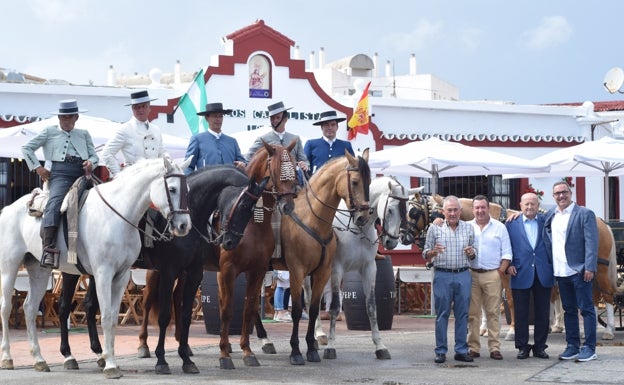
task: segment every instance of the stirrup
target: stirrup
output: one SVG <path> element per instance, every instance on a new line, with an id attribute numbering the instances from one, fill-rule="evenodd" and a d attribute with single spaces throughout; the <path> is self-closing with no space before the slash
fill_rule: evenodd
<path id="1" fill-rule="evenodd" d="M 58 269 L 59 267 L 59 262 L 60 250 L 49 247 L 46 247 L 40 261 L 40 266 L 47 268 Z"/>

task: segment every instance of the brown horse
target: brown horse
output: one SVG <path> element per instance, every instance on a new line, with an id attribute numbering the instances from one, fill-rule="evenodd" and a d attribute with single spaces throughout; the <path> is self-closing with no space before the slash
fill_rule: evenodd
<path id="1" fill-rule="evenodd" d="M 283 169 L 290 170 L 292 161 L 289 154 L 296 142 L 292 142 L 290 147 L 274 146 L 266 144 L 258 150 L 259 154 L 252 159 L 246 169 L 247 175 L 258 183 L 265 177 L 269 176 L 270 180 L 265 187 L 262 206 L 266 213 L 266 220 L 259 222 L 253 221 L 253 226 L 262 226 L 268 219 L 268 225 L 270 230 L 271 213 L 274 208 L 276 197 L 280 200 L 281 210 L 289 212 L 294 204 L 292 200 L 295 180 L 294 175 L 294 168 L 292 175 L 285 176 L 281 174 Z M 159 275 L 158 271 L 148 270 L 146 276 L 146 285 L 144 289 L 142 306 L 144 315 L 139 334 L 138 358 L 150 358 L 150 353 L 147 342 L 148 334 L 148 324 L 157 322 L 159 314 L 159 306 L 158 289 Z M 234 264 L 239 264 L 234 278 L 241 272 L 252 270 L 246 261 L 253 255 L 255 256 L 254 262 L 261 266 L 253 271 L 268 270 L 268 259 L 263 263 L 265 253 L 260 250 L 258 254 L 253 254 L 255 250 L 248 247 L 261 245 L 263 249 L 267 248 L 273 248 L 274 240 L 269 240 L 269 236 L 264 234 L 265 229 L 260 229 L 263 238 L 255 244 L 241 240 L 245 245 L 240 245 L 233 251 L 237 255 L 234 259 Z M 177 278 L 172 301 L 175 326 L 175 337 L 179 342 L 182 325 L 180 314 L 182 301 L 182 288 L 184 284 L 185 275 L 182 271 Z M 208 261 L 209 266 L 205 266 L 206 270 L 219 271 L 219 266 L 225 266 L 221 261 Z M 230 357 L 229 364 L 222 357 L 221 362 L 221 368 L 233 368 Z M 220 250 L 220 259 L 230 258 L 231 254 L 225 250 Z M 219 284 L 220 289 L 229 286 L 234 287 L 234 279 L 226 285 Z M 247 229 L 243 234 L 244 239 L 250 240 Z M 226 308 L 220 303 L 221 313 Z M 228 327 L 222 330 L 229 331 L 229 320 Z M 252 283 L 248 280 L 248 289 Z M 260 231 L 254 228 L 253 233 Z M 246 228 L 252 226 L 251 221 Z M 230 291 L 230 299 L 234 291 Z M 193 355 L 189 348 L 189 355 Z M 231 312 L 229 318 L 231 320 Z"/>
<path id="2" fill-rule="evenodd" d="M 366 224 L 370 217 L 369 198 L 369 187 L 371 180 L 370 170 L 368 164 L 368 148 L 361 157 L 354 157 L 345 150 L 345 157 L 335 158 L 324 165 L 314 174 L 295 200 L 295 210 L 288 216 L 282 216 L 281 227 L 281 244 L 282 258 L 273 260 L 273 268 L 282 270 L 288 269 L 290 273 L 290 284 L 293 307 L 293 326 L 290 342 L 291 348 L 290 361 L 291 365 L 305 365 L 299 346 L 299 324 L 302 314 L 301 294 L 305 277 L 310 275 L 312 291 L 309 312 L 310 321 L 318 318 L 320 302 L 324 287 L 331 274 L 332 260 L 336 250 L 336 240 L 333 230 L 332 223 L 341 199 L 346 202 L 351 219 L 358 227 Z M 311 362 L 321 362 L 315 342 L 314 331 L 315 323 L 309 321 L 306 336 L 307 349 L 306 359 Z M 338 306 L 338 293 L 333 293 L 332 306 Z"/>
<path id="3" fill-rule="evenodd" d="M 293 141 L 287 148 L 276 145 L 264 145 L 252 158 L 247 166 L 246 171 L 251 179 L 261 179 L 266 175 L 270 175 L 270 182 L 267 186 L 262 198 L 262 202 L 258 202 L 253 220 L 249 222 L 237 247 L 230 250 L 220 249 L 219 261 L 212 261 L 213 265 L 207 268 L 211 270 L 216 267 L 219 272 L 217 276 L 219 291 L 220 319 L 220 369 L 235 369 L 230 354 L 229 331 L 233 313 L 235 278 L 244 271 L 247 275 L 247 282 L 240 344 L 243 354 L 243 361 L 246 366 L 259 366 L 258 361 L 250 346 L 249 335 L 254 324 L 261 327 L 258 317 L 259 305 L 258 297 L 275 248 L 275 239 L 271 222 L 273 213 L 277 208 L 283 215 L 289 215 L 296 205 L 293 200 L 296 183 L 296 169 L 291 153 L 297 141 Z M 266 338 L 266 331 L 258 332 L 260 338 Z"/>

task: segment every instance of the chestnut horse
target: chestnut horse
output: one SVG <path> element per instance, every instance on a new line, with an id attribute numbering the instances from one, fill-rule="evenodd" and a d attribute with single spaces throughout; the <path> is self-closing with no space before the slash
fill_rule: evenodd
<path id="1" fill-rule="evenodd" d="M 293 324 L 290 342 L 291 348 L 290 361 L 291 365 L 305 365 L 299 346 L 299 324 L 302 314 L 301 294 L 305 277 L 310 275 L 312 293 L 310 301 L 309 315 L 310 321 L 318 318 L 321 297 L 326 283 L 330 277 L 333 257 L 336 251 L 336 238 L 334 234 L 332 223 L 341 199 L 346 202 L 351 221 L 359 226 L 365 225 L 370 218 L 369 195 L 369 186 L 371 182 L 370 169 L 367 162 L 369 150 L 365 149 L 361 157 L 356 158 L 346 151 L 344 157 L 337 157 L 326 163 L 311 177 L 295 200 L 295 209 L 291 214 L 282 216 L 281 227 L 281 258 L 272 260 L 273 269 L 289 270 L 291 291 Z M 315 323 L 309 321 L 306 335 L 307 351 L 306 357 L 309 362 L 321 362 L 314 334 Z"/>
<path id="2" fill-rule="evenodd" d="M 239 245 L 235 248 L 230 250 L 221 249 L 218 260 L 211 260 L 208 269 L 218 271 L 217 277 L 219 292 L 220 326 L 220 369 L 235 369 L 230 355 L 231 349 L 229 338 L 229 332 L 233 314 L 234 294 L 236 277 L 241 273 L 246 272 L 247 282 L 240 343 L 243 355 L 243 361 L 246 366 L 259 366 L 259 362 L 250 346 L 249 334 L 255 323 L 259 339 L 267 340 L 267 334 L 258 315 L 259 307 L 259 294 L 274 251 L 276 242 L 272 224 L 273 213 L 278 209 L 281 214 L 289 215 L 295 207 L 294 194 L 297 183 L 295 164 L 291 152 L 297 142 L 293 140 L 288 147 L 264 144 L 250 160 L 246 168 L 246 173 L 253 179 L 260 179 L 266 175 L 270 176 L 270 181 L 267 185 L 262 196 L 262 201 L 257 204 L 254 218 L 246 227 Z M 275 354 L 275 349 L 265 345 L 263 351 Z"/>

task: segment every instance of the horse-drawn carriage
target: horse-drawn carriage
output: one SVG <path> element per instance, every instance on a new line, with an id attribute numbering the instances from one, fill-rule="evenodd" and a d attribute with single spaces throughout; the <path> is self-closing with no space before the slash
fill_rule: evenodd
<path id="1" fill-rule="evenodd" d="M 624 279 L 624 222 L 618 221 L 609 221 L 608 224 L 611 229 L 614 236 L 617 260 L 618 288 Z M 624 293 L 615 293 L 614 299 L 615 330 L 624 330 L 624 315 L 623 311 L 624 307 Z M 598 322 L 603 326 L 607 327 L 607 314 L 606 307 L 600 305 L 598 313 Z"/>

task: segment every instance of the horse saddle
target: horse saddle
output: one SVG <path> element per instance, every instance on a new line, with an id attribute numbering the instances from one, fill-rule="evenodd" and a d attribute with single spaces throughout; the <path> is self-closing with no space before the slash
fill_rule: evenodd
<path id="1" fill-rule="evenodd" d="M 34 188 L 31 193 L 31 199 L 27 202 L 28 214 L 34 217 L 42 217 L 46 205 L 49 198 L 49 189 L 47 181 L 43 183 L 43 188 Z"/>
<path id="2" fill-rule="evenodd" d="M 68 252 L 68 263 L 76 265 L 78 261 L 76 247 L 77 249 L 78 227 L 78 214 L 85 202 L 88 195 L 88 190 L 93 187 L 92 180 L 82 176 L 76 180 L 68 192 L 63 203 L 61 210 L 61 214 L 64 225 L 64 237 L 67 244 Z"/>

